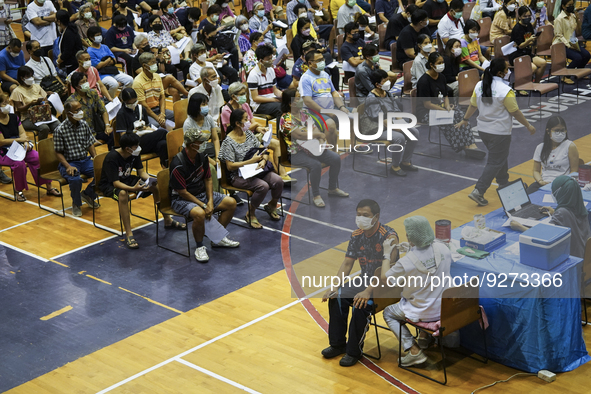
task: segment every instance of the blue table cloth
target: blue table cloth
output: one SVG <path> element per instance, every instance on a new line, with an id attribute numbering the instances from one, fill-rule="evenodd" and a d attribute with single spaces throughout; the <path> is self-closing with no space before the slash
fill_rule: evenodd
<path id="1" fill-rule="evenodd" d="M 508 219 L 501 208 L 486 215 L 487 228 L 505 232 L 508 242 L 486 258 L 479 260 L 465 257 L 452 264 L 451 275 L 456 276 L 497 275 L 501 273 L 535 274 L 560 274 L 562 282 L 561 288 L 538 286 L 523 286 L 519 277 L 511 287 L 512 276 L 505 283 L 507 288 L 489 287 L 486 281 L 480 288 L 480 302 L 487 314 L 490 327 L 485 331 L 489 358 L 502 364 L 528 372 L 536 372 L 542 369 L 558 372 L 570 371 L 590 360 L 583 337 L 581 321 L 581 307 L 579 285 L 582 272 L 582 259 L 571 257 L 551 271 L 547 271 L 524 265 L 519 263 L 519 256 L 506 249 L 519 240 L 519 233 L 501 225 Z M 479 354 L 484 355 L 481 330 L 478 324 L 474 323 L 461 330 L 461 345 Z M 541 205 L 542 197 L 548 192 L 540 191 L 531 195 L 532 202 Z M 452 238 L 459 239 L 464 226 L 452 230 Z"/>

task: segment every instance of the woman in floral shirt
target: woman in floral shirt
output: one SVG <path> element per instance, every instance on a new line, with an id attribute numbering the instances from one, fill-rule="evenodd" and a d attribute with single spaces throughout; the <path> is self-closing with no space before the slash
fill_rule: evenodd
<path id="1" fill-rule="evenodd" d="M 170 32 L 164 29 L 160 16 L 156 15 L 152 15 L 149 19 L 148 23 L 152 31 L 148 32 L 148 41 L 151 48 L 161 48 L 166 47 L 170 45 L 174 45 L 175 41 Z"/>
<path id="2" fill-rule="evenodd" d="M 328 194 L 339 197 L 347 197 L 350 195 L 337 187 L 341 164 L 340 155 L 328 149 L 323 149 L 320 145 L 326 143 L 325 133 L 321 131 L 316 127 L 313 128 L 313 138 L 319 142 L 319 151 L 310 151 L 300 143 L 307 141 L 307 122 L 309 115 L 306 111 L 302 109 L 303 101 L 300 97 L 299 91 L 295 89 L 288 89 L 283 92 L 282 99 L 282 110 L 283 114 L 280 120 L 279 128 L 288 148 L 288 153 L 290 157 L 290 162 L 299 167 L 306 167 L 310 173 L 310 180 L 313 197 L 313 202 L 316 207 L 324 208 L 325 204 L 320 194 L 319 187 L 321 176 L 322 164 L 329 166 L 329 189 Z M 327 118 L 326 122 L 333 122 Z"/>
<path id="3" fill-rule="evenodd" d="M 255 52 L 256 48 L 261 44 L 264 43 L 264 37 L 262 33 L 258 32 L 253 32 L 250 36 L 250 40 L 251 48 L 244 54 L 243 59 L 243 67 L 247 76 L 251 70 L 255 68 L 258 62 Z"/>

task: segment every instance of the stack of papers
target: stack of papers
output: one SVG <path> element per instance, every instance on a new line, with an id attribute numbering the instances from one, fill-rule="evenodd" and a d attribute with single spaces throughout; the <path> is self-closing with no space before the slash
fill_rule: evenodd
<path id="1" fill-rule="evenodd" d="M 263 168 L 257 169 L 258 165 L 257 163 L 252 163 L 254 164 L 248 164 L 243 166 L 239 168 L 239 173 L 242 178 L 247 179 L 248 179 L 262 172 L 263 172 Z"/>
<path id="2" fill-rule="evenodd" d="M 105 105 L 105 107 L 108 113 L 109 119 L 110 121 L 116 117 L 118 112 L 122 105 L 119 99 L 120 98 L 115 97 L 112 102 L 109 103 Z"/>
<path id="3" fill-rule="evenodd" d="M 15 141 L 14 140 L 5 156 L 14 161 L 23 161 L 26 155 L 26 149 L 19 143 Z"/>
<path id="4" fill-rule="evenodd" d="M 438 110 L 430 110 L 429 117 L 429 126 L 443 125 L 454 124 L 454 111 Z"/>
<path id="5" fill-rule="evenodd" d="M 149 188 L 157 184 L 157 179 L 155 178 L 148 178 L 148 179 L 145 184 L 145 188 Z M 141 194 L 142 196 L 143 191 L 139 191 L 136 197 L 136 199 L 140 198 Z"/>
<path id="6" fill-rule="evenodd" d="M 218 222 L 213 215 L 209 220 L 205 220 L 205 234 L 209 239 L 213 243 L 219 243 L 225 237 L 230 233 Z"/>
<path id="7" fill-rule="evenodd" d="M 517 51 L 517 49 L 516 45 L 514 41 L 511 42 L 501 48 L 503 55 L 506 56 Z"/>

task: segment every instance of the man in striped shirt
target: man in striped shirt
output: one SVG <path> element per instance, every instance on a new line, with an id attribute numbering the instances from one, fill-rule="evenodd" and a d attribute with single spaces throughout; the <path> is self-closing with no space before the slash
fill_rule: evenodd
<path id="1" fill-rule="evenodd" d="M 274 116 L 277 120 L 277 124 L 279 124 L 279 118 L 282 114 L 281 109 L 281 101 L 282 93 L 277 87 L 277 81 L 273 65 L 273 48 L 269 45 L 264 44 L 258 46 L 255 52 L 258 63 L 256 67 L 250 71 L 247 80 L 248 87 L 250 91 L 251 101 L 251 106 L 255 114 L 265 114 Z"/>
<path id="2" fill-rule="evenodd" d="M 160 75 L 157 73 L 158 69 L 156 58 L 152 52 L 145 52 L 140 55 L 139 60 L 142 70 L 135 78 L 133 84 L 133 88 L 136 92 L 139 104 L 143 106 L 150 118 L 150 123 L 156 126 L 165 127 L 166 120 L 174 121 L 174 112 L 166 109 L 165 93 Z"/>

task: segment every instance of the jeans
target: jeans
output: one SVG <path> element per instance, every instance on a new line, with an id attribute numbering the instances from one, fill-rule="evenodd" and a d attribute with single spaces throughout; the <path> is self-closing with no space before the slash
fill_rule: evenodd
<path id="1" fill-rule="evenodd" d="M 566 57 L 572 61 L 566 68 L 584 68 L 590 60 L 591 56 L 589 52 L 584 48 L 581 47 L 579 51 L 566 47 Z"/>
<path id="2" fill-rule="evenodd" d="M 254 114 L 263 114 L 270 115 L 276 118 L 277 124 L 280 124 L 280 118 L 282 114 L 281 107 L 281 103 L 277 102 L 273 102 L 271 103 L 264 103 L 260 104 L 258 108 L 254 112 Z"/>
<path id="3" fill-rule="evenodd" d="M 495 178 L 499 185 L 503 185 L 507 183 L 509 179 L 508 168 L 508 158 L 510 147 L 511 135 L 497 135 L 483 132 L 479 132 L 479 136 L 486 147 L 488 151 L 488 156 L 486 164 L 482 174 L 478 180 L 475 187 L 482 196 L 485 193 Z"/>
<path id="4" fill-rule="evenodd" d="M 172 122 L 174 122 L 174 112 L 170 110 L 166 109 L 165 112 L 165 116 L 166 120 L 168 120 Z M 158 120 L 153 118 L 150 116 L 148 120 L 150 124 L 156 127 L 161 127 L 158 122 Z M 159 107 L 155 107 L 151 110 L 157 115 L 161 114 L 160 113 L 160 109 Z"/>
<path id="5" fill-rule="evenodd" d="M 112 98 L 116 97 L 116 93 L 119 87 L 119 83 L 123 84 L 122 88 L 131 87 L 133 83 L 133 79 L 130 75 L 119 72 L 119 74 L 109 75 L 105 75 L 101 76 L 101 80 L 106 87 L 109 92 L 109 94 Z"/>
<path id="6" fill-rule="evenodd" d="M 89 155 L 85 159 L 76 161 L 70 161 L 69 165 L 76 168 L 78 170 L 72 177 L 67 173 L 66 168 L 61 163 L 58 165 L 58 169 L 61 175 L 69 184 L 71 195 L 73 205 L 80 207 L 82 203 L 80 195 L 82 187 L 82 178 L 79 176 L 82 174 L 90 178 L 94 178 L 94 169 L 93 162 Z M 83 192 L 92 199 L 96 198 L 93 188 L 95 183 L 93 179 Z"/>
<path id="7" fill-rule="evenodd" d="M 304 167 L 309 169 L 311 186 L 313 196 L 315 197 L 320 195 L 319 188 L 321 177 L 322 163 L 330 166 L 329 171 L 329 190 L 333 190 L 337 188 L 338 178 L 340 172 L 341 164 L 340 157 L 336 152 L 326 150 L 319 156 L 313 156 L 303 152 L 292 155 L 291 159 L 293 164 L 299 166 Z"/>
<path id="8" fill-rule="evenodd" d="M 158 129 L 150 133 L 145 134 L 140 137 L 140 144 L 143 153 L 155 153 L 159 155 L 161 165 L 164 167 L 168 158 L 167 144 L 166 140 L 167 130 L 162 128 L 158 128 Z"/>
<path id="9" fill-rule="evenodd" d="M 127 74 L 131 76 L 135 74 L 132 65 L 133 61 L 133 57 L 129 54 L 125 52 L 114 52 L 114 54 L 117 58 L 117 61 L 121 62 L 123 64 Z"/>

